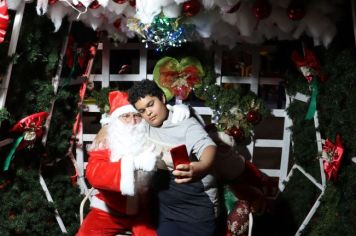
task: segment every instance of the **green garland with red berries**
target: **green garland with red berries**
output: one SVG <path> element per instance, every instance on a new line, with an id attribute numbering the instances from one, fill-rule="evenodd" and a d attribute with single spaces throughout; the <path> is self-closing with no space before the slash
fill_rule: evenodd
<path id="1" fill-rule="evenodd" d="M 208 72 L 206 76 L 202 78 L 201 85 L 193 89 L 195 94 L 195 95 L 205 101 L 205 105 L 209 107 L 213 110 L 213 115 L 212 119 L 219 131 L 223 131 L 232 136 L 233 136 L 237 142 L 249 141 L 253 135 L 254 126 L 258 124 L 261 120 L 269 114 L 268 110 L 261 99 L 256 94 L 251 91 L 238 86 L 237 88 L 226 88 L 223 86 L 216 84 L 216 77 L 213 72 Z"/>

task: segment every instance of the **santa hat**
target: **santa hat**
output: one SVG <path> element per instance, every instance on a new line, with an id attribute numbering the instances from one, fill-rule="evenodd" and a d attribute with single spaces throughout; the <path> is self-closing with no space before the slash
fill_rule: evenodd
<path id="1" fill-rule="evenodd" d="M 137 110 L 128 102 L 128 93 L 126 92 L 117 91 L 113 91 L 109 93 L 110 113 L 110 118 L 116 118 L 126 113 L 135 112 L 136 114 Z"/>

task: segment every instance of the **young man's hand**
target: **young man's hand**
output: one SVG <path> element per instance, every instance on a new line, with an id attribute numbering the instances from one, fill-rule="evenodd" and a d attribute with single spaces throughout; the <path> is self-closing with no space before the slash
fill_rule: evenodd
<path id="1" fill-rule="evenodd" d="M 201 179 L 204 174 L 203 172 L 198 170 L 202 168 L 200 168 L 199 165 L 202 165 L 198 162 L 192 162 L 189 164 L 179 164 L 173 172 L 173 175 L 176 177 L 175 180 L 176 183 L 187 183 L 195 181 Z"/>
<path id="2" fill-rule="evenodd" d="M 177 165 L 176 169 L 172 172 L 175 177 L 175 182 L 178 183 L 186 183 L 195 181 L 200 179 L 211 171 L 214 164 L 214 159 L 215 157 L 216 147 L 211 145 L 205 148 L 202 155 L 201 156 L 200 160 L 195 162 L 191 162 L 190 164 L 183 164 Z"/>
<path id="3" fill-rule="evenodd" d="M 173 171 L 173 175 L 176 177 L 175 180 L 176 183 L 187 183 L 192 181 L 193 179 L 193 168 L 191 165 L 192 163 L 188 164 L 181 164 L 177 165 L 176 169 Z"/>

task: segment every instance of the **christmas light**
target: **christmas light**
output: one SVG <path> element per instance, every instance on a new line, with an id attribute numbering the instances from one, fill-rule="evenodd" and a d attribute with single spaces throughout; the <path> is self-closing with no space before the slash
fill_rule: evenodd
<path id="1" fill-rule="evenodd" d="M 183 43 L 187 42 L 186 36 L 187 34 L 186 25 L 180 24 L 180 18 L 168 18 L 161 14 L 161 15 L 155 17 L 151 24 L 143 24 L 138 21 L 133 20 L 129 25 L 129 27 L 143 37 L 142 42 L 145 43 L 146 48 L 148 47 L 148 43 L 152 43 L 156 48 L 157 51 L 163 51 L 171 47 L 180 47 Z"/>

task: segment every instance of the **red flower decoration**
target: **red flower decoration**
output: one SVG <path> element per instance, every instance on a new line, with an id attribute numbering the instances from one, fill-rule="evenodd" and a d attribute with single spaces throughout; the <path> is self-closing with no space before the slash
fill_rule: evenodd
<path id="1" fill-rule="evenodd" d="M 340 135 L 336 135 L 335 141 L 334 145 L 329 139 L 326 140 L 324 145 L 323 146 L 323 150 L 322 157 L 323 165 L 327 180 L 329 181 L 332 177 L 335 182 L 337 180 L 337 176 L 339 171 L 343 155 L 344 149 Z"/>

